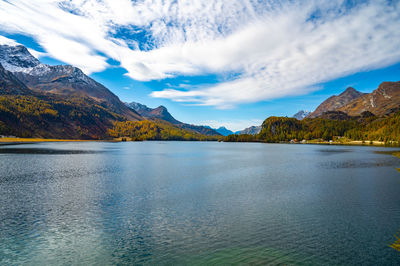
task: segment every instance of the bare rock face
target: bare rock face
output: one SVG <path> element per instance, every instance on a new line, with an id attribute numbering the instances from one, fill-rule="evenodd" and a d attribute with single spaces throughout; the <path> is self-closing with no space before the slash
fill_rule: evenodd
<path id="1" fill-rule="evenodd" d="M 105 87 L 86 75 L 78 68 L 68 65 L 62 65 L 50 66 L 42 63 L 30 54 L 26 47 L 20 45 L 16 46 L 0 45 L 0 62 L 6 70 L 11 72 L 23 83 L 33 90 L 42 93 L 46 93 L 69 97 L 87 97 L 118 114 L 125 116 L 128 120 L 142 120 L 141 116 L 134 111 L 128 108 L 120 101 L 118 97 Z"/>
<path id="2" fill-rule="evenodd" d="M 377 116 L 384 116 L 397 111 L 400 109 L 400 82 L 382 82 L 376 90 L 371 93 L 362 95 L 361 97 L 355 99 L 346 105 L 342 106 L 338 110 L 346 113 L 351 116 L 358 116 L 367 111 Z"/>
<path id="3" fill-rule="evenodd" d="M 307 116 L 309 118 L 313 118 L 321 116 L 324 113 L 330 111 L 337 111 L 342 107 L 348 104 L 354 100 L 364 95 L 365 94 L 358 91 L 351 87 L 350 87 L 340 94 L 341 95 L 336 96 L 336 95 L 332 96 L 320 104 L 314 112 Z"/>

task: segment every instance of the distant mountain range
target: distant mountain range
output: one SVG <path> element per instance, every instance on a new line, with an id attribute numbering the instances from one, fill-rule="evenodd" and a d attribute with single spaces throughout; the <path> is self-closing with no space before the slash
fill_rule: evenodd
<path id="1" fill-rule="evenodd" d="M 126 103 L 126 105 L 133 110 L 138 113 L 143 117 L 152 120 L 156 119 L 160 119 L 168 122 L 180 128 L 192 131 L 208 136 L 219 135 L 223 135 L 210 127 L 193 125 L 184 123 L 177 120 L 170 114 L 166 107 L 162 106 L 155 108 L 150 108 L 145 105 L 135 102 L 130 103 Z"/>
<path id="2" fill-rule="evenodd" d="M 215 130 L 220 134 L 224 136 L 231 135 L 229 134 L 234 134 L 234 132 L 230 130 L 223 126 L 220 127 L 216 129 Z"/>
<path id="3" fill-rule="evenodd" d="M 261 126 L 252 126 L 247 128 L 246 128 L 240 131 L 235 132 L 235 134 L 241 135 L 242 134 L 256 135 L 257 134 L 261 131 Z"/>
<path id="4" fill-rule="evenodd" d="M 261 129 L 261 126 L 252 126 L 239 131 L 234 132 L 230 130 L 223 126 L 213 130 L 215 130 L 222 135 L 225 136 L 227 136 L 233 134 L 241 135 L 242 134 L 247 134 L 254 135 L 259 133 Z M 207 125 L 206 127 L 208 127 Z"/>
<path id="5" fill-rule="evenodd" d="M 221 135 L 223 136 L 227 136 L 231 134 L 234 134 L 234 132 L 230 130 L 223 126 L 222 126 L 218 128 L 212 128 L 209 126 L 204 126 L 206 127 L 216 131 L 217 132 Z"/>

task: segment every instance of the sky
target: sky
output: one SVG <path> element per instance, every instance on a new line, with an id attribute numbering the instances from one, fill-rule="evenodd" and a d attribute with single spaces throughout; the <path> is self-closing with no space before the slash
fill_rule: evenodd
<path id="1" fill-rule="evenodd" d="M 253 125 L 260 125 L 267 116 L 291 116 L 301 109 L 313 111 L 323 100 L 334 94 L 338 94 L 350 86 L 362 92 L 371 92 L 383 81 L 400 81 L 400 0 L 353 1 L 335 0 L 270 1 L 254 0 L 131 0 L 20 0 L 0 0 L 0 43 L 19 43 L 29 48 L 32 54 L 47 64 L 70 64 L 80 68 L 86 73 L 109 88 L 124 102 L 136 101 L 154 108 L 164 104 L 176 119 L 188 123 L 217 127 L 224 126 L 234 131 Z"/>

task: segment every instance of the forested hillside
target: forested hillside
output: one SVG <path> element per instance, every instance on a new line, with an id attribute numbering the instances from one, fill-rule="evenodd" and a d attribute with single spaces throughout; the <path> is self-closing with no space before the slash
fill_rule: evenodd
<path id="1" fill-rule="evenodd" d="M 186 130 L 178 127 L 168 122 L 160 120 L 154 121 L 137 121 L 136 122 L 130 121 L 120 122 L 116 122 L 113 128 L 107 131 L 109 136 L 115 138 L 125 137 L 129 138 L 134 141 L 149 140 L 204 140 L 202 141 L 211 140 L 217 140 L 221 137 L 217 136 L 206 136 L 193 131 Z"/>
<path id="2" fill-rule="evenodd" d="M 353 140 L 383 141 L 386 142 L 393 141 L 400 142 L 400 112 L 395 113 L 385 117 L 377 117 L 369 112 L 365 112 L 360 116 L 351 117 L 341 112 L 329 112 L 318 118 L 307 118 L 303 120 L 298 120 L 294 118 L 282 117 L 269 117 L 263 122 L 261 132 L 256 135 L 231 135 L 225 138 L 225 141 L 250 141 L 273 142 L 285 142 L 293 140 L 312 140 L 319 139 L 327 141 L 336 139 L 343 137 Z"/>

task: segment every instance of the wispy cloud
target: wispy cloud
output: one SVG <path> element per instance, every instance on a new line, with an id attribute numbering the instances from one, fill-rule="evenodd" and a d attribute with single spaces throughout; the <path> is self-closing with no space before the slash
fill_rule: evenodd
<path id="1" fill-rule="evenodd" d="M 20 43 L 16 42 L 16 41 L 5 37 L 0 35 L 0 45 L 8 45 L 13 46 L 20 45 Z"/>
<path id="2" fill-rule="evenodd" d="M 87 73 L 101 71 L 108 67 L 107 58 L 118 60 L 131 78 L 142 81 L 156 80 L 183 75 L 200 75 L 209 74 L 226 75 L 232 73 L 234 78 L 217 84 L 204 86 L 184 86 L 152 92 L 152 96 L 193 104 L 215 106 L 219 108 L 231 108 L 238 104 L 308 93 L 316 88 L 316 84 L 359 71 L 383 67 L 400 61 L 400 30 L 400 1 L 369 1 L 351 6 L 345 1 L 254 1 L 248 0 L 172 1 L 87 0 L 66 1 L 40 0 L 36 1 L 0 1 L 0 29 L 7 32 L 27 34 L 35 38 L 48 54 L 57 59 L 80 67 Z M 129 33 L 123 35 L 119 34 L 123 28 Z"/>

